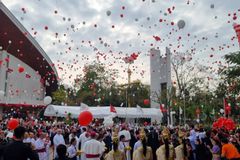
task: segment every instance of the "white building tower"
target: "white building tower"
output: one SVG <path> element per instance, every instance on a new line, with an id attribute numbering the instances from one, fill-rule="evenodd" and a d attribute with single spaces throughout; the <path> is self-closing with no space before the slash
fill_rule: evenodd
<path id="1" fill-rule="evenodd" d="M 150 86 L 151 100 L 151 108 L 159 108 L 160 106 L 160 102 L 158 101 L 158 97 L 161 95 L 162 91 L 171 88 L 171 54 L 169 48 L 166 47 L 166 54 L 162 55 L 160 54 L 160 50 L 152 49 L 150 51 L 150 76 L 151 82 Z"/>

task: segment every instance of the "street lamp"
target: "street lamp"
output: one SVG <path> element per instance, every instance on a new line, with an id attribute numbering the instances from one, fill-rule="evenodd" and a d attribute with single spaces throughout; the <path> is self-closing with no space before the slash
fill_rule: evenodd
<path id="1" fill-rule="evenodd" d="M 130 107 L 131 106 L 130 104 L 130 100 L 128 96 L 128 89 L 130 88 L 131 78 L 132 71 L 130 69 L 130 65 L 133 64 L 136 59 L 137 59 L 138 55 L 139 54 L 133 53 L 131 55 L 124 58 L 123 59 L 126 64 L 128 64 L 128 71 L 127 69 L 128 77 L 128 86 L 126 92 L 126 107 Z"/>

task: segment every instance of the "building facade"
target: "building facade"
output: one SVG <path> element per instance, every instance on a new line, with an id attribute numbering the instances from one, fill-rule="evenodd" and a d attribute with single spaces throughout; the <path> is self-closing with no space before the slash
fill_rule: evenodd
<path id="1" fill-rule="evenodd" d="M 44 97 L 50 94 L 57 89 L 58 85 L 58 77 L 57 72 L 51 60 L 37 42 L 16 18 L 4 5 L 0 0 L 0 94 L 0 106 L 7 107 L 30 106 L 44 106 L 43 101 Z"/>

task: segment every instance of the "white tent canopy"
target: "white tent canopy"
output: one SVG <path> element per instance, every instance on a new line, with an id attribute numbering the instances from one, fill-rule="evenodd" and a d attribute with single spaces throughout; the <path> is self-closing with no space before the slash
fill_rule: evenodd
<path id="1" fill-rule="evenodd" d="M 123 118 L 150 118 L 153 120 L 161 121 L 162 117 L 162 112 L 161 114 L 160 109 L 152 108 L 143 108 L 140 110 L 137 108 L 129 108 L 119 107 L 115 107 L 117 113 L 115 115 L 118 117 Z M 77 118 L 82 110 L 81 107 L 82 106 L 67 106 L 51 105 L 47 105 L 49 106 L 45 109 L 44 116 L 67 117 L 65 116 L 70 113 L 73 118 Z M 89 107 L 88 110 L 89 111 L 92 113 L 94 118 L 103 118 L 114 114 L 115 113 L 110 112 L 110 106 L 102 106 L 100 107 Z"/>

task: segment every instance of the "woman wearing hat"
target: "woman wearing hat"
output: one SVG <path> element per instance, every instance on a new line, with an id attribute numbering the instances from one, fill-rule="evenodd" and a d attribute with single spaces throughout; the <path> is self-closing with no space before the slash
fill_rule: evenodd
<path id="1" fill-rule="evenodd" d="M 170 134 L 170 130 L 169 132 L 168 128 L 165 127 L 162 132 L 162 139 L 164 143 L 164 144 L 159 147 L 156 152 L 157 158 L 157 160 L 174 160 L 174 149 L 173 145 L 169 143 Z"/>
<path id="2" fill-rule="evenodd" d="M 118 149 L 119 144 L 118 133 L 116 129 L 114 133 L 113 132 L 112 141 L 113 148 L 105 157 L 106 160 L 125 160 L 126 158 L 125 154 L 123 153 L 125 152 L 123 152 Z"/>
<path id="3" fill-rule="evenodd" d="M 140 132 L 140 133 L 139 137 L 141 142 L 141 146 L 136 149 L 133 154 L 133 160 L 153 160 L 153 156 L 151 147 L 148 147 L 147 144 L 146 135 L 144 129 L 142 128 Z"/>

